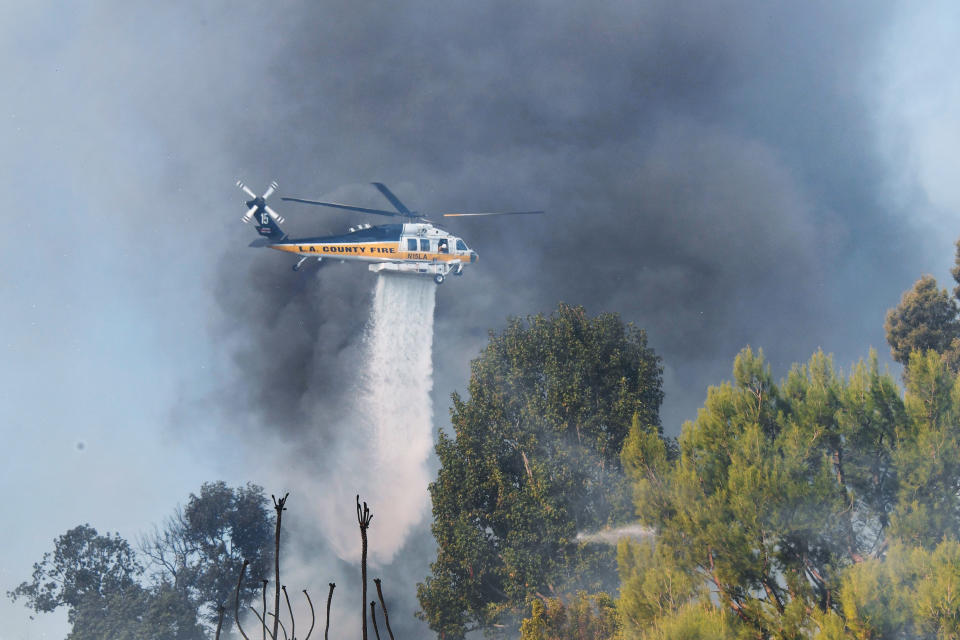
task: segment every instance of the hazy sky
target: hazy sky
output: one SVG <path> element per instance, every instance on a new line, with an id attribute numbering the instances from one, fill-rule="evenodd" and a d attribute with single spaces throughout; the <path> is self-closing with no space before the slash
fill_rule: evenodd
<path id="1" fill-rule="evenodd" d="M 464 387 L 470 361 L 507 316 L 550 311 L 560 300 L 585 305 L 590 312 L 615 311 L 644 328 L 665 365 L 664 429 L 674 435 L 703 401 L 706 386 L 727 377 L 734 354 L 746 344 L 764 348 L 778 376 L 820 346 L 845 367 L 875 346 L 886 357 L 882 315 L 923 271 L 947 283 L 960 199 L 955 157 L 960 144 L 960 83 L 954 69 L 960 47 L 960 9 L 953 2 L 773 2 L 357 2 L 55 2 L 9 0 L 0 5 L 0 187 L 8 203 L 0 253 L 0 426 L 3 430 L 0 592 L 18 584 L 58 534 L 82 522 L 135 539 L 206 480 L 255 481 L 283 491 L 284 470 L 265 468 L 280 447 L 312 441 L 297 469 L 337 464 L 335 419 L 356 344 L 366 321 L 374 276 L 360 267 L 337 264 L 293 275 L 289 256 L 246 248 L 254 232 L 240 223 L 243 196 L 232 184 L 240 177 L 258 191 L 277 178 L 283 195 L 334 198 L 383 207 L 370 180 L 385 181 L 410 207 L 424 210 L 545 208 L 550 216 L 538 219 L 457 222 L 455 231 L 480 253 L 480 262 L 438 291 L 434 348 L 435 427 L 445 426 L 450 392 Z M 63 637 L 63 615 L 29 620 L 25 607 L 0 602 L 0 638 Z M 279 207 L 293 231 L 339 232 L 358 218 L 292 205 Z M 408 604 L 432 544 L 423 526 L 392 574 L 408 580 Z"/>

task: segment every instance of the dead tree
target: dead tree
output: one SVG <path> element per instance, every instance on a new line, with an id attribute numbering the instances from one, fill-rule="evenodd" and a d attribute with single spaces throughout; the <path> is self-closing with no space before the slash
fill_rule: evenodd
<path id="1" fill-rule="evenodd" d="M 328 636 L 330 620 L 330 615 L 331 603 L 335 587 L 335 583 L 329 583 L 329 590 L 326 609 L 326 622 L 325 629 L 324 640 L 329 640 Z"/>
<path id="2" fill-rule="evenodd" d="M 289 614 L 291 623 L 291 630 L 290 634 L 293 640 L 296 640 L 295 631 L 295 619 L 293 613 L 292 608 L 288 594 L 285 585 L 281 586 L 285 598 Z"/>
<path id="3" fill-rule="evenodd" d="M 314 607 L 311 599 L 306 589 L 304 589 L 303 592 L 308 602 L 310 608 L 311 616 L 311 624 L 307 634 L 304 640 L 309 640 L 315 625 L 315 616 Z"/>
<path id="4" fill-rule="evenodd" d="M 375 632 L 376 640 L 380 640 L 379 632 L 376 620 L 375 611 L 376 602 L 371 600 L 370 605 L 370 612 L 372 625 Z"/>
<path id="5" fill-rule="evenodd" d="M 277 636 L 279 624 L 281 583 L 280 582 L 280 542 L 282 513 L 285 509 L 285 504 L 290 492 L 287 492 L 279 501 L 275 496 L 271 495 L 277 516 L 276 520 L 275 539 L 275 588 L 274 611 L 274 620 L 272 636 L 273 640 L 277 640 Z"/>
<path id="6" fill-rule="evenodd" d="M 269 582 L 265 577 L 262 581 L 263 585 L 262 600 L 263 611 L 266 612 L 267 600 L 267 589 Z M 261 624 L 262 630 L 262 639 L 266 640 L 267 629 L 265 624 Z"/>
<path id="7" fill-rule="evenodd" d="M 296 640 L 295 631 L 295 618 L 286 586 L 279 583 L 280 540 L 282 516 L 289 493 L 278 499 L 272 495 L 277 516 L 275 542 L 275 574 L 276 584 L 274 608 L 273 613 L 267 612 L 267 591 L 269 580 L 263 579 L 263 611 L 259 612 L 252 606 L 248 607 L 260 622 L 263 639 L 278 640 L 281 630 L 285 640 Z M 250 562 L 245 560 L 242 566 L 238 580 L 235 598 L 235 617 L 237 628 L 245 640 L 250 640 L 240 624 L 239 610 L 240 606 L 240 594 L 246 569 Z M 279 594 L 282 590 L 285 599 L 289 616 L 290 630 L 290 635 L 287 634 L 287 628 L 281 621 L 279 605 Z M 305 640 L 309 640 L 315 625 L 315 610 L 308 592 L 304 588 L 303 592 L 309 605 L 311 616 L 311 624 Z M 329 613 L 333 590 L 332 583 L 327 605 L 327 629 L 329 629 Z M 269 616 L 273 617 L 272 632 L 267 624 Z"/>
<path id="8" fill-rule="evenodd" d="M 381 583 L 381 579 L 377 578 L 374 581 L 377 591 L 387 631 L 391 640 L 394 640 L 394 636 L 391 630 L 387 610 L 382 592 Z"/>
<path id="9" fill-rule="evenodd" d="M 373 517 L 365 501 L 362 506 L 357 494 L 356 499 L 357 516 L 360 529 L 362 547 L 361 548 L 361 567 L 362 589 L 362 640 L 368 640 L 366 609 L 367 587 L 367 530 Z"/>
<path id="10" fill-rule="evenodd" d="M 218 607 L 218 622 L 215 634 L 215 640 L 219 640 L 223 621 L 225 608 L 222 602 Z"/>
<path id="11" fill-rule="evenodd" d="M 249 640 L 248 636 L 245 633 L 240 623 L 239 612 L 239 606 L 240 592 L 245 572 L 249 562 L 248 560 L 244 560 L 241 569 L 237 585 L 235 599 L 235 622 L 238 629 L 245 640 Z"/>

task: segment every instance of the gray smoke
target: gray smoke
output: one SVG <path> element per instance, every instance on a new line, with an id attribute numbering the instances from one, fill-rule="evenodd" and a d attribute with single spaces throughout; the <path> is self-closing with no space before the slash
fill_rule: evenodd
<path id="1" fill-rule="evenodd" d="M 347 2 L 327 4 L 289 24 L 264 93 L 272 139 L 237 140 L 237 155 L 256 159 L 264 176 L 286 164 L 282 185 L 286 192 L 315 197 L 347 183 L 356 198 L 384 205 L 371 187 L 365 196 L 356 183 L 373 179 L 389 182 L 410 207 L 427 210 L 545 207 L 550 215 L 541 220 L 460 221 L 455 228 L 480 254 L 480 261 L 457 286 L 445 287 L 438 301 L 438 375 L 437 402 L 460 384 L 488 329 L 502 326 L 505 316 L 551 310 L 559 300 L 585 304 L 591 312 L 614 310 L 647 329 L 667 368 L 666 428 L 673 433 L 702 400 L 704 386 L 727 374 L 733 354 L 747 343 L 763 347 L 780 367 L 822 346 L 844 363 L 883 343 L 882 316 L 919 268 L 903 259 L 916 244 L 893 208 L 877 197 L 886 175 L 875 153 L 870 118 L 870 65 L 891 14 L 887 4 L 772 6 L 759 13 L 752 3 L 730 2 L 681 6 L 667 2 L 576 4 L 494 2 L 434 11 L 428 3 L 415 2 L 393 12 Z M 320 213 L 287 207 L 285 213 L 331 231 L 341 228 Z M 314 347 L 325 353 L 340 348 L 339 335 Z"/>

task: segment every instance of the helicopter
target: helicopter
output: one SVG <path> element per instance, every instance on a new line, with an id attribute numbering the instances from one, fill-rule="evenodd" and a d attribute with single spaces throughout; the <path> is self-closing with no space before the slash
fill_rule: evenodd
<path id="1" fill-rule="evenodd" d="M 244 223 L 256 222 L 255 228 L 261 237 L 251 243 L 250 247 L 266 247 L 300 256 L 291 269 L 298 271 L 305 262 L 313 258 L 319 261 L 330 259 L 365 262 L 372 272 L 395 272 L 431 276 L 439 286 L 449 274 L 461 276 L 466 265 L 477 262 L 478 256 L 464 241 L 428 219 L 424 213 L 408 209 L 384 183 L 371 183 L 394 206 L 395 211 L 283 196 L 280 200 L 403 219 L 402 223 L 374 225 L 364 223 L 352 227 L 344 234 L 290 239 L 280 226 L 285 220 L 265 202 L 278 188 L 277 181 L 272 182 L 264 193 L 258 196 L 240 180 L 236 185 L 251 199 L 245 203 L 249 210 L 241 217 Z M 476 217 L 543 214 L 543 211 L 510 211 L 510 212 L 442 213 L 442 217 Z"/>

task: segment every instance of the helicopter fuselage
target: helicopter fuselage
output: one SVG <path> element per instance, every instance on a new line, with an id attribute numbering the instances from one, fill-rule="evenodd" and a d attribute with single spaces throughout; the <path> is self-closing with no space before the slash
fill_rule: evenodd
<path id="1" fill-rule="evenodd" d="M 451 272 L 458 274 L 462 273 L 463 266 L 477 260 L 477 254 L 468 248 L 462 239 L 430 223 L 405 223 L 407 224 L 361 225 L 345 234 L 285 240 L 268 244 L 270 248 L 306 257 L 327 258 L 371 263 L 369 268 L 373 271 L 393 271 L 437 275 L 443 276 Z"/>

